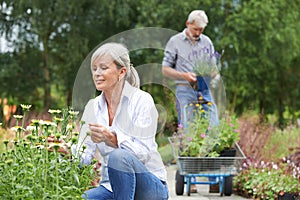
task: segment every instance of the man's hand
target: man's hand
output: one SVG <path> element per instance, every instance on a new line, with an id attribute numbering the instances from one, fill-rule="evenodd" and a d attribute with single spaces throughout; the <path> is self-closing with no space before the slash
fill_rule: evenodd
<path id="1" fill-rule="evenodd" d="M 189 82 L 190 83 L 195 83 L 197 81 L 197 77 L 195 73 L 191 72 L 183 72 L 183 78 Z"/>
<path id="2" fill-rule="evenodd" d="M 192 72 L 181 72 L 174 69 L 174 68 L 163 66 L 162 68 L 162 72 L 163 76 L 173 79 L 181 80 L 185 80 L 189 82 L 190 83 L 195 83 L 197 81 L 196 74 Z"/>

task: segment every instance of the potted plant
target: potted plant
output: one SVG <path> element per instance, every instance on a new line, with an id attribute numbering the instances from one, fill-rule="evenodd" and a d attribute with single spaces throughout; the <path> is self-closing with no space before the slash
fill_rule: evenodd
<path id="1" fill-rule="evenodd" d="M 179 136 L 180 140 L 179 156 L 188 157 L 216 157 L 219 155 L 214 151 L 212 151 L 213 147 L 218 144 L 218 136 L 217 138 L 218 129 L 209 127 L 209 118 L 208 114 L 202 107 L 201 103 L 195 102 L 197 103 L 192 103 L 188 105 L 194 107 L 195 109 L 193 112 L 193 121 L 188 123 L 188 127 L 185 131 L 181 125 L 178 126 L 178 131 L 179 135 L 175 135 L 175 138 Z M 211 105 L 211 103 L 209 102 L 206 104 Z"/>
<path id="2" fill-rule="evenodd" d="M 240 139 L 240 134 L 238 128 L 239 128 L 239 124 L 237 119 L 235 116 L 231 116 L 227 115 L 227 116 L 220 120 L 219 129 L 219 133 L 218 137 L 219 139 L 219 143 L 215 146 L 213 150 L 217 152 L 222 157 L 234 157 L 236 153 L 236 149 L 234 147 L 235 143 Z"/>
<path id="3" fill-rule="evenodd" d="M 184 130 L 180 124 L 178 127 L 178 131 L 174 134 L 172 139 L 178 150 L 178 156 L 187 157 L 214 157 L 223 156 L 227 151 L 231 151 L 235 152 L 234 145 L 239 139 L 238 122 L 237 118 L 234 116 L 229 116 L 229 115 L 225 118 L 221 119 L 218 126 L 210 127 L 209 124 L 209 114 L 203 109 L 201 104 L 197 103 L 188 105 L 196 108 L 193 114 L 193 121 L 189 122 L 187 130 Z M 229 157 L 235 157 L 231 153 Z M 211 106 L 211 102 L 206 103 Z"/>
<path id="4" fill-rule="evenodd" d="M 201 54 L 198 59 L 197 58 L 194 64 L 193 69 L 197 76 L 197 87 L 203 89 L 201 90 L 209 89 L 210 81 L 213 76 L 218 73 L 219 68 L 221 68 L 217 65 L 220 64 L 219 60 L 221 59 L 221 55 L 217 52 L 216 52 L 212 54 L 208 53 L 210 51 L 204 52 L 203 50 L 203 54 Z"/>
<path id="5" fill-rule="evenodd" d="M 244 162 L 242 172 L 237 175 L 234 179 L 234 183 L 236 190 L 240 195 L 245 196 L 250 198 L 269 199 L 291 199 L 291 200 L 300 198 L 299 197 L 300 186 L 299 181 L 300 174 L 297 170 L 298 166 L 295 162 L 289 159 L 286 163 L 281 161 L 277 162 L 273 162 L 255 161 L 248 159 L 247 162 Z"/>
<path id="6" fill-rule="evenodd" d="M 233 144 L 240 138 L 237 129 L 238 124 L 236 118 L 228 118 L 221 120 L 219 125 L 211 127 L 210 124 L 210 119 L 209 112 L 205 111 L 202 106 L 200 99 L 199 102 L 189 104 L 195 109 L 193 113 L 193 121 L 188 122 L 188 128 L 185 129 L 179 124 L 177 132 L 169 139 L 172 147 L 173 153 L 176 152 L 174 157 L 178 157 L 178 162 L 181 174 L 199 174 L 200 172 L 211 173 L 231 173 L 232 167 L 234 160 L 233 158 L 219 159 L 220 154 L 223 150 L 234 146 Z M 224 195 L 231 195 L 232 191 L 232 176 L 225 178 L 226 189 L 224 189 Z M 177 181 L 181 189 L 183 184 L 182 179 L 176 178 Z M 210 102 L 205 102 L 209 107 L 213 104 Z M 211 177 L 210 182 L 215 182 L 215 178 Z"/>

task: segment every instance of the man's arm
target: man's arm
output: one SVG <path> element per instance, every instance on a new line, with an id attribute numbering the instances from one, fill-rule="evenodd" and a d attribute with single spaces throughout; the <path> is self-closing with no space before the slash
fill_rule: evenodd
<path id="1" fill-rule="evenodd" d="M 196 74 L 192 72 L 180 72 L 171 67 L 163 66 L 162 68 L 162 72 L 163 76 L 173 79 L 181 80 L 185 80 L 191 83 L 193 83 L 197 81 L 196 76 Z"/>

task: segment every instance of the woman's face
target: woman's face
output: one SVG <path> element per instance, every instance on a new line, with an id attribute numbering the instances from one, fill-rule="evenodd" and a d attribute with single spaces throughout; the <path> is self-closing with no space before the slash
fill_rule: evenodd
<path id="1" fill-rule="evenodd" d="M 112 90 L 126 74 L 126 68 L 124 67 L 123 66 L 120 70 L 114 62 L 111 56 L 107 55 L 103 55 L 105 56 L 98 57 L 92 64 L 91 68 L 93 79 L 95 85 L 97 90 L 105 91 L 106 90 Z"/>

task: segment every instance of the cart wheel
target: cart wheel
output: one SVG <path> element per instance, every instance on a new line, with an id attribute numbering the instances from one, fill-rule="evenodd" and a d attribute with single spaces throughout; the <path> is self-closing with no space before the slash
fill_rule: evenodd
<path id="1" fill-rule="evenodd" d="M 184 177 L 182 174 L 181 176 L 178 170 L 176 172 L 176 178 L 175 176 L 176 184 L 175 182 L 176 186 L 176 195 L 183 195 L 184 189 Z"/>
<path id="2" fill-rule="evenodd" d="M 230 177 L 225 177 L 224 186 L 224 195 L 227 196 L 231 196 L 233 188 L 233 180 L 232 176 L 228 176 Z"/>

